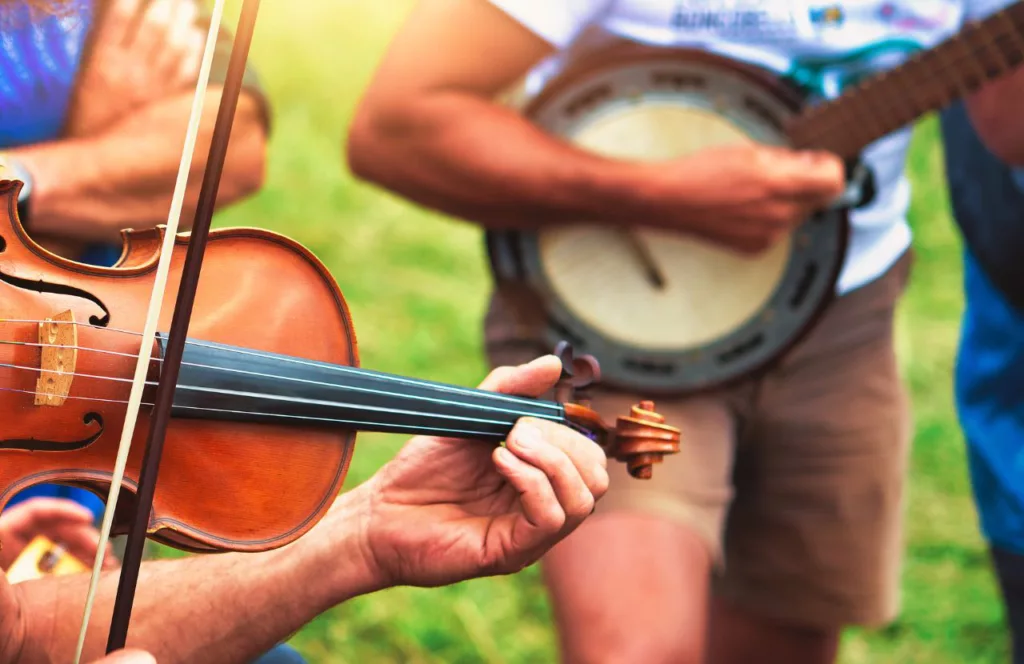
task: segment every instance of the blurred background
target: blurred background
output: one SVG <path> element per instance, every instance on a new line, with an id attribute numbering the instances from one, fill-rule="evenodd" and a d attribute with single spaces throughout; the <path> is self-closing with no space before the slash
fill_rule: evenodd
<path id="1" fill-rule="evenodd" d="M 285 233 L 310 248 L 332 271 L 349 303 L 360 345 L 363 367 L 473 386 L 486 374 L 481 342 L 481 322 L 490 281 L 479 228 L 420 210 L 376 189 L 356 183 L 343 162 L 344 139 L 353 110 L 385 46 L 412 6 L 411 0 L 304 0 L 299 2 L 263 1 L 250 57 L 274 106 L 267 185 L 255 198 L 218 213 L 216 226 L 257 226 Z M 1006 662 L 1008 650 L 1001 609 L 981 541 L 968 484 L 962 440 L 955 421 L 951 373 L 962 303 L 960 242 L 949 216 L 936 123 L 931 119 L 918 127 L 910 167 L 915 187 L 912 220 L 916 235 L 916 262 L 910 292 L 901 305 L 899 339 L 903 370 L 913 391 L 916 422 L 901 619 L 883 632 L 848 632 L 842 647 L 842 663 L 926 662 L 930 664 Z M 290 640 L 311 662 L 549 662 L 558 659 L 551 611 L 536 567 L 512 577 L 485 579 L 437 590 L 399 588 L 353 601 L 320 617 Z M 361 434 L 346 488 L 362 482 L 396 452 L 402 437 Z M 240 2 L 230 0 L 224 26 L 234 29 Z"/>

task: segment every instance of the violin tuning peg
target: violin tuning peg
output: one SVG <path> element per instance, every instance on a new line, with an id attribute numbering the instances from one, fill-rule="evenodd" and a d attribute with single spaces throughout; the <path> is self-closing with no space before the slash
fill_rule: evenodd
<path id="1" fill-rule="evenodd" d="M 561 341 L 556 345 L 553 354 L 561 360 L 562 366 L 562 372 L 556 387 L 557 401 L 565 402 L 574 400 L 576 391 L 586 389 L 600 380 L 600 366 L 598 360 L 591 355 L 584 355 L 576 357 L 571 344 L 566 341 Z"/>
<path id="2" fill-rule="evenodd" d="M 601 373 L 599 362 L 594 356 L 587 354 L 574 359 L 574 385 L 579 390 L 585 389 L 599 382 L 600 381 Z"/>
<path id="3" fill-rule="evenodd" d="M 571 378 L 574 374 L 574 351 L 572 345 L 567 341 L 563 341 L 558 342 L 554 349 L 553 354 L 560 359 L 562 366 L 562 379 Z"/>

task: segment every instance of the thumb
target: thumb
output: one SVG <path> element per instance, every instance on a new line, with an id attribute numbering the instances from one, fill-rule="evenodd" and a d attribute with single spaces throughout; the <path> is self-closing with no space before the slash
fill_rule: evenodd
<path id="1" fill-rule="evenodd" d="M 830 201 L 841 194 L 845 187 L 846 174 L 843 161 L 837 155 L 824 151 L 805 150 L 803 151 L 788 151 L 773 154 L 771 168 L 768 172 L 773 173 L 784 186 L 787 194 L 797 197 L 812 197 Z"/>
<path id="2" fill-rule="evenodd" d="M 157 660 L 149 653 L 138 649 L 124 649 L 113 653 L 93 662 L 93 664 L 156 664 Z"/>
<path id="3" fill-rule="evenodd" d="M 480 384 L 479 389 L 507 394 L 531 397 L 538 397 L 552 388 L 561 376 L 562 366 L 561 360 L 553 355 L 545 355 L 528 363 L 514 367 L 505 366 L 494 369 Z"/>

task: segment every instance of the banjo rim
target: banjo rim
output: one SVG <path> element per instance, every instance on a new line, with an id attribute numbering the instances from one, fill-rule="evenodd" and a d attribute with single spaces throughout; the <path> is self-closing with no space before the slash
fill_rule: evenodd
<path id="1" fill-rule="evenodd" d="M 747 80 L 751 84 L 762 88 L 781 101 L 796 115 L 805 108 L 808 96 L 796 84 L 761 67 L 735 60 L 719 54 L 694 48 L 680 47 L 653 47 L 630 41 L 617 41 L 577 60 L 569 62 L 560 72 L 547 81 L 537 93 L 529 97 L 521 111 L 526 118 L 532 119 L 555 98 L 587 77 L 595 76 L 608 70 L 646 64 L 659 60 L 685 60 L 724 69 Z"/>

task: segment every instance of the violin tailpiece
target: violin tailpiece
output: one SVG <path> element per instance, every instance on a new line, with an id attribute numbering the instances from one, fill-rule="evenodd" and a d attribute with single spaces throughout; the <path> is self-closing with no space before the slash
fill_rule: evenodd
<path id="1" fill-rule="evenodd" d="M 40 375 L 36 385 L 35 406 L 62 406 L 69 396 L 76 369 L 78 340 L 76 326 L 73 312 L 68 310 L 47 319 L 39 324 L 40 364 Z"/>

